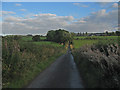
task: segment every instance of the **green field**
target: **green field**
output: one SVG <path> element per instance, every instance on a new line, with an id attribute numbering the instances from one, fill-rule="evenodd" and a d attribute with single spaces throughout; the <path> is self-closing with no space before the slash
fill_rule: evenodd
<path id="1" fill-rule="evenodd" d="M 65 47 L 62 45 L 54 42 L 46 41 L 42 41 L 38 42 L 32 42 L 38 45 L 49 45 L 59 47 Z"/>
<path id="2" fill-rule="evenodd" d="M 97 43 L 99 41 L 95 40 L 74 40 L 73 43 L 74 48 L 80 48 L 80 47 L 88 44 L 91 45 L 94 43 Z"/>
<path id="3" fill-rule="evenodd" d="M 116 43 L 114 42 L 118 43 L 119 41 L 119 39 L 120 37 L 116 36 L 97 36 L 85 37 L 87 36 L 83 37 L 84 36 L 80 37 L 82 36 L 77 37 L 79 36 L 75 37 L 74 36 L 73 44 L 74 48 L 81 48 L 79 47 L 89 44 L 87 45 L 91 45 L 97 43 L 101 43 L 99 42 L 104 43 Z M 78 38 L 78 39 L 77 40 L 77 38 Z"/>
<path id="4" fill-rule="evenodd" d="M 26 41 L 32 41 L 32 36 L 22 36 L 21 40 Z M 40 37 L 41 40 L 45 40 L 47 38 L 45 37 Z"/>
<path id="5" fill-rule="evenodd" d="M 91 38 L 92 38 L 105 39 L 117 39 L 119 37 L 117 36 L 75 36 L 74 39 L 78 39 L 76 38 L 80 39 Z"/>
<path id="6" fill-rule="evenodd" d="M 30 36 L 26 37 L 28 36 L 25 36 L 21 38 L 22 41 L 21 42 L 27 43 L 31 43 L 39 45 L 47 45 L 59 47 L 63 47 L 63 45 L 53 42 L 49 41 L 32 41 L 32 37 Z M 41 40 L 45 40 L 47 38 L 45 37 L 40 37 Z"/>

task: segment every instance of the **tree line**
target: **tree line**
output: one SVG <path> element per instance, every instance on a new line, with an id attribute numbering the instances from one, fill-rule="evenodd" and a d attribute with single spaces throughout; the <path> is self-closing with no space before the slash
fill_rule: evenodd
<path id="1" fill-rule="evenodd" d="M 46 41 L 52 41 L 57 43 L 61 43 L 60 44 L 62 43 L 65 44 L 67 42 L 71 42 L 72 44 L 72 41 L 74 34 L 69 32 L 70 31 L 67 31 L 63 29 L 58 29 L 60 30 L 52 30 L 48 31 L 46 37 Z M 40 37 L 42 37 L 40 35 L 36 35 L 32 37 L 32 40 L 35 41 L 41 41 Z"/>

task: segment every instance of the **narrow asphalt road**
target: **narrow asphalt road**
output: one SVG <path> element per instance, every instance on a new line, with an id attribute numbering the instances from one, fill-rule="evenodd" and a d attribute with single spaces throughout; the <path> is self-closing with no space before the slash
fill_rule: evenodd
<path id="1" fill-rule="evenodd" d="M 49 67 L 41 73 L 40 74 L 40 75 L 33 80 L 27 87 L 28 88 L 83 88 L 82 81 L 80 76 L 78 70 L 74 61 L 74 59 L 70 51 L 70 47 L 68 47 L 68 49 L 67 54 L 64 55 L 60 57 Z"/>

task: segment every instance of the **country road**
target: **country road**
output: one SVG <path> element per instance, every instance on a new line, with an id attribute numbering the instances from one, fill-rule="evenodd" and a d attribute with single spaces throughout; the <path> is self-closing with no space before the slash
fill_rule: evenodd
<path id="1" fill-rule="evenodd" d="M 35 78 L 27 87 L 28 88 L 83 88 L 82 81 L 80 76 L 78 70 L 74 61 L 74 59 L 71 53 L 69 47 L 67 53 L 68 54 L 63 55 L 56 60 L 53 64 L 41 73 L 39 74 L 41 75 L 37 75 L 39 76 Z"/>

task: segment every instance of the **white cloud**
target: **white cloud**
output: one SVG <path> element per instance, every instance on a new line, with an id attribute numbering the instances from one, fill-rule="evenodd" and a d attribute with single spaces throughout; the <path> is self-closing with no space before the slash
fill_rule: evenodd
<path id="1" fill-rule="evenodd" d="M 80 3 L 73 3 L 73 5 L 80 5 Z"/>
<path id="2" fill-rule="evenodd" d="M 28 11 L 25 9 L 20 9 L 20 11 Z"/>
<path id="3" fill-rule="evenodd" d="M 5 0 L 2 2 L 118 2 L 120 0 Z"/>
<path id="4" fill-rule="evenodd" d="M 97 12 L 92 12 L 93 15 L 97 17 L 104 16 L 106 16 L 107 15 L 106 10 L 107 9 L 103 9 Z"/>
<path id="5" fill-rule="evenodd" d="M 18 3 L 16 4 L 15 5 L 15 6 L 19 6 L 23 5 Z"/>
<path id="6" fill-rule="evenodd" d="M 15 12 L 9 11 L 0 11 L 3 15 L 13 14 L 17 14 Z"/>
<path id="7" fill-rule="evenodd" d="M 74 3 L 72 4 L 80 7 L 88 7 L 90 6 L 79 3 Z"/>
<path id="8" fill-rule="evenodd" d="M 118 8 L 118 3 L 115 3 L 111 6 L 114 8 Z"/>
<path id="9" fill-rule="evenodd" d="M 47 13 L 49 14 L 40 14 L 32 15 L 35 17 L 29 17 L 29 18 L 10 16 L 6 17 L 3 22 L 3 31 L 4 33 L 13 34 L 26 34 L 30 33 L 35 34 L 41 34 L 45 33 L 50 30 L 55 29 L 63 28 L 69 31 L 74 32 L 105 32 L 103 31 L 107 30 L 111 31 L 116 28 L 113 28 L 118 25 L 118 15 L 117 10 L 113 10 L 107 13 L 105 9 L 103 9 L 97 12 L 91 13 L 91 15 L 80 19 L 76 19 L 72 16 L 58 16 L 55 14 Z"/>
<path id="10" fill-rule="evenodd" d="M 92 13 L 90 16 L 86 17 L 85 17 L 82 19 L 80 19 L 86 23 L 82 23 L 79 21 L 74 22 L 70 25 L 66 26 L 67 29 L 71 31 L 74 30 L 74 32 L 104 32 L 104 30 L 108 30 L 111 31 L 115 29 L 114 27 L 118 25 L 118 11 L 117 10 L 113 10 L 113 11 L 107 13 L 105 9 L 101 10 L 97 12 Z"/>
<path id="11" fill-rule="evenodd" d="M 103 2 L 118 2 L 120 0 L 94 0 L 92 1 Z"/>
<path id="12" fill-rule="evenodd" d="M 10 16 L 6 17 L 3 22 L 3 32 L 11 34 L 23 34 L 34 33 L 32 34 L 39 33 L 45 33 L 49 30 L 53 29 L 64 28 L 64 26 L 68 24 L 68 22 L 72 21 L 74 18 L 71 16 L 57 16 L 56 14 L 52 14 L 48 13 L 49 14 L 39 14 L 34 16 L 36 17 L 32 18 L 26 18 L 26 19 L 22 17 L 18 17 Z"/>

